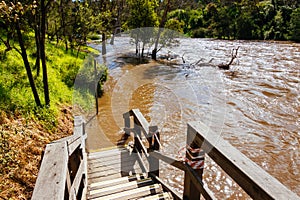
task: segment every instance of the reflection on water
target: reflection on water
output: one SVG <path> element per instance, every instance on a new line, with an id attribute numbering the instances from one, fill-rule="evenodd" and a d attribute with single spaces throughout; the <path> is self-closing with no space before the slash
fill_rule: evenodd
<path id="1" fill-rule="evenodd" d="M 110 68 L 108 81 L 105 85 L 105 94 L 99 101 L 100 108 L 99 119 L 99 124 L 109 138 L 115 143 L 120 138 L 119 131 L 123 127 L 122 114 L 132 108 L 139 108 L 151 124 L 158 125 L 161 133 L 164 153 L 175 156 L 185 143 L 186 135 L 186 122 L 200 120 L 206 124 L 234 146 L 293 191 L 300 196 L 300 95 L 300 50 L 300 44 L 275 42 L 222 41 L 218 40 L 196 39 L 182 39 L 180 47 L 172 49 L 191 63 L 196 62 L 201 59 L 204 63 L 214 58 L 211 63 L 216 65 L 230 61 L 231 49 L 240 46 L 237 61 L 228 72 L 204 65 L 191 69 L 184 69 L 165 65 L 153 62 L 134 66 L 115 56 L 116 52 L 120 53 L 129 51 L 123 38 L 117 38 L 116 44 L 120 43 L 118 51 L 116 47 L 109 47 L 111 52 L 105 59 Z M 236 199 L 248 199 L 247 195 L 240 191 L 234 182 L 230 179 L 211 161 L 207 160 L 204 177 L 206 181 L 219 198 Z M 172 185 L 178 189 L 182 189 L 183 174 L 172 169 L 168 166 L 162 166 L 161 174 Z"/>

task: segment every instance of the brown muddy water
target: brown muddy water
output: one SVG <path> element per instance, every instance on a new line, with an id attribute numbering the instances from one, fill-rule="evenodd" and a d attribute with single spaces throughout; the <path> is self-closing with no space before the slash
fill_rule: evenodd
<path id="1" fill-rule="evenodd" d="M 133 60 L 120 56 L 128 53 L 131 48 L 126 43 L 126 38 L 116 38 L 115 46 L 108 46 L 108 54 L 104 59 L 99 56 L 99 62 L 105 62 L 109 67 L 109 78 L 104 87 L 105 91 L 104 96 L 99 99 L 100 110 L 98 118 L 99 125 L 103 131 L 115 145 L 120 138 L 123 125 L 122 114 L 133 108 L 139 108 L 151 125 L 158 125 L 161 135 L 163 147 L 162 152 L 176 158 L 179 150 L 185 145 L 187 122 L 192 121 L 201 121 L 212 129 L 252 160 L 294 192 L 300 196 L 300 44 L 285 42 L 241 41 L 229 41 L 198 39 L 182 39 L 180 46 L 173 47 L 172 51 L 184 56 L 188 62 L 193 63 L 200 60 L 200 66 L 190 68 L 178 65 L 174 66 L 152 62 L 145 64 L 128 64 Z M 212 161 L 208 159 L 205 165 L 204 180 L 220 199 L 246 199 L 250 198 Z M 183 184 L 183 173 L 161 164 L 161 176 L 180 192 Z M 229 62 L 232 49 L 239 46 L 238 57 L 228 72 L 209 66 Z"/>

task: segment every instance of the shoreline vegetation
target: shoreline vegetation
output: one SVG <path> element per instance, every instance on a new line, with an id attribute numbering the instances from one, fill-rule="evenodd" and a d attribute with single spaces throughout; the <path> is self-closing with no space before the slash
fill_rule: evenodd
<path id="1" fill-rule="evenodd" d="M 95 97 L 87 92 L 83 97 L 74 92 L 74 82 L 78 73 L 87 61 L 89 54 L 98 54 L 97 51 L 89 47 L 82 47 L 80 52 L 65 51 L 63 47 L 50 43 L 46 45 L 48 75 L 51 104 L 49 107 L 45 106 L 39 107 L 35 104 L 21 56 L 16 50 L 12 50 L 5 52 L 5 46 L 0 43 L 0 111 L 0 197 L 6 199 L 30 199 L 38 173 L 39 168 L 45 146 L 52 141 L 65 137 L 73 133 L 73 112 L 72 103 L 75 94 L 78 101 L 83 102 L 88 99 L 92 99 Z M 36 68 L 33 67 L 34 82 L 36 82 L 38 93 L 42 93 L 42 76 L 37 75 Z M 29 62 L 34 66 L 35 59 L 34 50 L 28 47 Z M 107 73 L 101 82 L 102 85 L 106 79 Z"/>

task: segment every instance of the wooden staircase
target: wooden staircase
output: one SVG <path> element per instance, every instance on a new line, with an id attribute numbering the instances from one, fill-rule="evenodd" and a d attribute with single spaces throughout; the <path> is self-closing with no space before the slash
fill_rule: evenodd
<path id="1" fill-rule="evenodd" d="M 171 193 L 164 191 L 162 185 L 158 183 L 150 177 L 148 177 L 148 173 L 143 171 L 138 161 L 138 155 L 130 150 L 125 148 L 119 148 L 115 149 L 92 153 L 88 154 L 88 186 L 87 199 L 99 200 L 126 199 L 160 200 L 167 199 L 173 199 Z"/>
<path id="2" fill-rule="evenodd" d="M 85 124 L 82 117 L 75 117 L 74 135 L 54 141 L 46 146 L 40 169 L 31 200 L 66 199 L 72 200 L 99 199 L 107 200 L 112 199 L 171 199 L 178 200 L 187 199 L 192 200 L 207 199 L 217 199 L 202 178 L 204 167 L 204 153 L 212 159 L 253 199 L 285 199 L 300 200 L 299 196 L 288 189 L 273 177 L 215 133 L 209 130 L 209 128 L 200 122 L 189 122 L 187 129 L 186 154 L 184 162 L 165 155 L 160 152 L 161 145 L 159 132 L 157 126 L 150 126 L 139 110 L 134 109 L 123 115 L 125 125 L 124 130 L 126 137 L 133 136 L 134 142 L 129 149 L 122 147 L 103 150 L 99 152 L 89 153 L 85 152 L 85 141 L 87 137 L 85 130 Z M 159 177 L 159 162 L 164 162 L 184 172 L 184 184 L 183 195 L 179 194 Z"/>

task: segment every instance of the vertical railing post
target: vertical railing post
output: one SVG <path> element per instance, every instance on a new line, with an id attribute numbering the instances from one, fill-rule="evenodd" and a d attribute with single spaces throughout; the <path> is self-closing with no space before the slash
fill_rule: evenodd
<path id="1" fill-rule="evenodd" d="M 126 136 L 130 136 L 130 129 L 129 131 L 130 127 L 130 114 L 131 113 L 127 112 L 123 114 L 124 124 L 125 129 L 124 127 L 124 129 Z"/>
<path id="2" fill-rule="evenodd" d="M 139 122 L 137 118 L 134 115 L 134 147 L 135 147 L 134 149 L 139 152 L 143 151 L 141 150 L 141 146 L 137 137 L 138 136 L 139 136 L 141 140 L 141 127 Z"/>
<path id="3" fill-rule="evenodd" d="M 149 136 L 150 136 L 148 140 L 149 144 L 149 152 L 158 151 L 160 150 L 160 134 L 157 126 L 150 126 L 149 129 Z M 154 174 L 154 175 L 159 177 L 159 160 L 151 156 L 149 158 L 149 169 L 150 173 Z"/>
<path id="4" fill-rule="evenodd" d="M 195 144 L 194 140 L 195 138 L 197 133 L 194 131 L 188 126 L 187 135 L 186 159 L 186 163 L 195 171 L 201 180 L 202 180 L 204 161 L 204 154 L 200 147 Z M 192 182 L 188 172 L 185 172 L 184 182 L 184 186 L 183 199 L 194 200 L 199 200 L 201 195 L 200 191 L 197 188 L 193 182 Z"/>
<path id="5" fill-rule="evenodd" d="M 119 143 L 119 144 L 124 145 L 129 136 L 130 136 L 131 132 L 131 122 L 130 115 L 131 117 L 131 112 L 127 112 L 123 114 L 124 126 L 124 130 L 125 134 L 122 137 Z M 124 176 L 129 176 L 130 169 L 129 171 L 128 167 L 128 163 L 126 159 L 129 155 L 129 152 L 122 152 L 121 155 L 121 175 Z M 133 166 L 132 164 L 132 168 L 133 170 Z"/>

